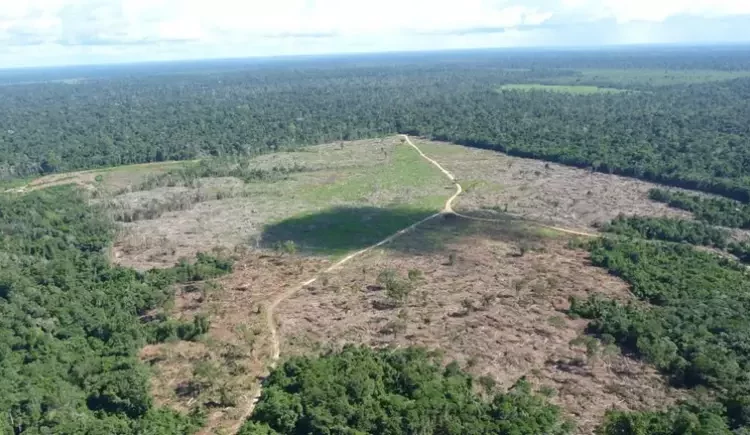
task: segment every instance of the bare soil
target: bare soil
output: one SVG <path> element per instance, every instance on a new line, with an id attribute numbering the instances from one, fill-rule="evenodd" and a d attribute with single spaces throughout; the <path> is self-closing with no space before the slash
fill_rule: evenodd
<path id="1" fill-rule="evenodd" d="M 237 197 L 197 203 L 191 209 L 166 213 L 156 219 L 144 220 L 122 224 L 121 231 L 113 249 L 115 262 L 139 269 L 173 266 L 180 258 L 190 258 L 200 251 L 207 251 L 215 247 L 232 249 L 237 246 L 255 246 L 259 241 L 255 238 L 261 231 L 264 224 L 304 210 L 306 209 L 292 204 L 283 208 L 279 206 L 278 198 L 271 198 L 264 195 L 250 198 Z M 138 192 L 139 195 L 148 194 L 152 192 Z M 183 188 L 167 188 L 171 191 Z"/>
<path id="2" fill-rule="evenodd" d="M 648 199 L 648 191 L 658 185 L 653 183 L 535 160 L 509 156 L 495 151 L 478 149 L 422 139 L 412 139 L 417 146 L 457 176 L 465 191 L 458 199 L 455 206 L 456 210 L 462 212 L 491 209 L 498 209 L 548 223 L 576 229 L 590 229 L 593 224 L 608 221 L 620 214 L 646 216 L 665 216 L 691 219 L 691 213 L 673 209 Z"/>
<path id="3" fill-rule="evenodd" d="M 82 187 L 93 189 L 99 186 L 96 176 L 101 176 L 101 187 L 114 191 L 141 182 L 147 175 L 167 171 L 170 167 L 181 166 L 190 163 L 189 161 L 170 161 L 168 162 L 157 162 L 122 166 L 112 168 L 98 169 L 46 175 L 33 180 L 25 186 L 17 190 L 23 191 L 32 190 L 67 184 L 75 184 Z"/>
<path id="4" fill-rule="evenodd" d="M 513 240 L 509 240 L 503 228 L 474 222 L 471 231 L 459 230 L 468 236 L 455 236 L 457 229 L 445 221 L 437 220 L 396 242 L 402 245 L 397 249 L 380 250 L 319 281 L 280 305 L 277 310 L 283 344 L 282 355 L 300 354 L 350 343 L 364 343 L 375 347 L 416 345 L 445 351 L 446 361 L 457 360 L 473 374 L 492 376 L 501 388 L 508 388 L 523 375 L 539 388 L 548 387 L 557 391 L 552 399 L 579 423 L 579 434 L 591 434 L 608 408 L 631 410 L 664 408 L 682 394 L 670 388 L 652 367 L 619 354 L 612 346 L 588 351 L 582 339 L 586 320 L 570 320 L 564 312 L 570 296 L 585 297 L 595 293 L 622 300 L 630 298 L 627 284 L 590 265 L 585 251 L 566 249 L 567 239 L 540 238 L 537 234 L 516 232 Z M 422 276 L 403 307 L 395 306 L 376 279 L 384 269 L 395 269 L 405 280 L 408 270 L 419 270 Z M 424 251 L 423 240 L 436 234 L 444 238 L 443 249 Z"/>
<path id="5" fill-rule="evenodd" d="M 258 378 L 267 374 L 267 367 L 272 349 L 265 323 L 265 308 L 273 297 L 321 270 L 327 262 L 321 260 L 248 252 L 236 264 L 234 273 L 210 286 L 210 293 L 202 290 L 206 283 L 198 283 L 178 288 L 174 307 L 169 312 L 170 317 L 181 320 L 190 320 L 199 313 L 208 314 L 211 324 L 209 332 L 198 342 L 178 341 L 146 346 L 141 353 L 141 358 L 153 368 L 152 391 L 157 403 L 186 413 L 195 406 L 207 406 L 209 410 L 208 425 L 199 433 L 204 434 L 220 433 L 236 425 L 248 406 Z"/>
<path id="6" fill-rule="evenodd" d="M 179 258 L 194 256 L 196 252 L 216 247 L 231 248 L 238 245 L 257 246 L 264 225 L 295 215 L 320 209 L 324 199 L 328 206 L 353 204 L 351 200 L 343 201 L 337 198 L 352 175 L 372 167 L 387 165 L 400 141 L 398 137 L 376 139 L 320 145 L 292 152 L 284 152 L 260 156 L 255 159 L 259 167 L 303 165 L 309 172 L 294 175 L 288 180 L 272 183 L 254 183 L 244 186 L 238 184 L 239 180 L 203 180 L 201 189 L 233 191 L 226 199 L 201 201 L 187 210 L 168 212 L 156 219 L 126 223 L 113 251 L 113 259 L 121 264 L 141 269 L 172 266 Z M 610 220 L 619 214 L 691 218 L 689 214 L 649 200 L 646 194 L 655 184 L 617 176 L 598 173 L 535 160 L 512 157 L 497 152 L 420 139 L 411 139 L 425 152 L 457 176 L 465 191 L 454 204 L 457 211 L 467 213 L 497 214 L 504 211 L 517 214 L 529 219 L 577 230 L 590 231 L 593 224 Z M 125 206 L 134 207 L 150 200 L 163 200 L 170 195 L 184 193 L 185 188 L 175 187 L 121 195 L 115 199 Z M 420 192 L 391 192 L 388 188 L 364 193 L 354 203 L 374 205 L 386 205 L 410 196 L 417 197 Z M 313 198 L 301 193 L 311 186 L 330 186 L 331 198 Z M 439 191 L 445 185 L 428 194 L 449 194 L 447 190 Z"/>
<path id="7" fill-rule="evenodd" d="M 275 182 L 255 182 L 244 185 L 237 179 L 201 179 L 201 186 L 196 188 L 178 187 L 162 187 L 147 191 L 125 193 L 108 200 L 112 207 L 125 210 L 140 207 L 151 202 L 167 202 L 180 195 L 186 196 L 201 193 L 207 198 L 182 210 L 165 212 L 155 219 L 147 219 L 121 224 L 121 231 L 112 251 L 112 259 L 119 264 L 140 269 L 171 266 L 181 258 L 193 258 L 197 252 L 210 250 L 215 247 L 232 249 L 236 246 L 257 247 L 265 225 L 304 213 L 310 213 L 337 206 L 369 206 L 382 207 L 398 203 L 407 204 L 424 198 L 449 196 L 444 185 L 432 183 L 419 189 L 412 186 L 399 187 L 397 183 L 386 184 L 385 179 L 380 189 L 355 190 L 365 184 L 359 176 L 365 173 L 377 183 L 378 167 L 388 167 L 400 142 L 397 137 L 350 142 L 316 146 L 293 152 L 285 152 L 259 156 L 254 160 L 260 168 L 297 165 L 304 166 L 308 171 L 291 175 L 288 179 Z M 423 166 L 414 152 L 415 161 L 430 174 L 429 166 Z M 217 192 L 224 192 L 225 199 L 215 199 Z"/>
<path id="8" fill-rule="evenodd" d="M 315 352 L 353 342 L 379 347 L 416 345 L 443 350 L 447 361 L 456 360 L 477 376 L 489 375 L 505 389 L 524 376 L 565 410 L 578 424 L 580 434 L 591 434 L 608 409 L 636 410 L 665 408 L 685 395 L 671 388 L 654 369 L 584 335 L 586 321 L 569 319 L 565 313 L 571 296 L 584 297 L 596 293 L 624 301 L 632 298 L 625 283 L 590 265 L 587 252 L 567 248 L 570 238 L 501 214 L 503 209 L 531 220 L 587 230 L 593 224 L 623 214 L 688 216 L 646 199 L 652 184 L 442 143 L 417 141 L 421 149 L 455 174 L 467 192 L 457 200 L 456 209 L 464 213 L 493 213 L 503 219 L 494 223 L 468 221 L 454 216 L 439 218 L 317 280 L 280 304 L 276 311 L 283 356 Z M 345 184 L 347 171 L 387 164 L 398 139 L 324 145 L 299 152 L 259 156 L 258 165 L 302 164 L 314 170 L 281 183 L 248 185 L 251 195 L 198 203 L 192 208 L 127 225 L 113 252 L 121 263 L 143 268 L 171 264 L 177 259 L 214 246 L 239 247 L 241 259 L 234 274 L 219 281 L 223 290 L 208 294 L 180 289 L 172 316 L 186 320 L 199 313 L 209 313 L 212 324 L 208 335 L 198 343 L 177 342 L 145 347 L 141 356 L 155 367 L 154 392 L 158 402 L 185 411 L 200 403 L 210 407 L 209 424 L 202 433 L 218 433 L 237 426 L 272 355 L 268 329 L 264 323 L 265 307 L 279 294 L 317 275 L 330 262 L 326 259 L 263 253 L 255 238 L 266 223 L 319 207 L 315 200 L 297 198 L 299 188 L 306 185 L 337 186 Z M 409 271 L 419 276 L 405 304 L 396 304 L 376 278 L 384 269 L 394 269 L 404 281 Z M 369 204 L 388 204 L 395 195 L 387 192 L 361 199 Z M 163 191 L 129 194 L 120 199 L 138 204 Z M 441 184 L 436 189 L 448 197 L 451 193 Z M 212 373 L 210 385 L 205 382 L 206 373 Z"/>

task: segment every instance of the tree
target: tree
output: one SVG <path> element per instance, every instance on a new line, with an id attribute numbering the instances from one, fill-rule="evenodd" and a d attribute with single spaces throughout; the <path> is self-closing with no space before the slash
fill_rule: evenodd
<path id="1" fill-rule="evenodd" d="M 561 416 L 559 408 L 532 393 L 527 383 L 520 382 L 506 393 L 490 392 L 487 401 L 475 394 L 472 378 L 454 364 L 445 369 L 424 349 L 410 348 L 393 351 L 375 351 L 365 348 L 348 346 L 341 351 L 317 357 L 293 357 L 272 372 L 266 381 L 263 393 L 251 417 L 241 430 L 242 434 L 352 433 L 402 434 L 407 433 L 478 434 L 560 435 L 570 433 L 572 428 Z"/>
<path id="2" fill-rule="evenodd" d="M 405 304 L 408 297 L 414 288 L 415 280 L 404 280 L 399 277 L 397 271 L 393 269 L 385 269 L 378 274 L 377 283 L 385 287 L 387 297 L 396 304 L 401 305 Z"/>
<path id="3" fill-rule="evenodd" d="M 50 150 L 46 154 L 45 158 L 41 162 L 40 166 L 43 173 L 50 173 L 57 172 L 61 166 L 61 162 L 59 158 L 54 151 Z"/>

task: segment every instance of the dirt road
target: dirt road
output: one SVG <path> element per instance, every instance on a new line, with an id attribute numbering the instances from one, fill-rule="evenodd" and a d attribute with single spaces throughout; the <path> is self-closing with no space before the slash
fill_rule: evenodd
<path id="1" fill-rule="evenodd" d="M 453 182 L 457 190 L 452 197 L 447 200 L 441 213 L 446 214 L 453 214 L 462 218 L 485 222 L 501 222 L 493 219 L 470 216 L 455 212 L 452 205 L 454 201 L 463 191 L 462 186 L 456 181 L 456 177 L 436 161 L 424 154 L 420 148 L 415 145 L 407 135 L 401 135 L 409 145 L 415 149 L 422 157 L 435 166 Z M 549 229 L 568 234 L 589 237 L 598 237 L 598 234 L 578 231 L 558 227 L 535 223 L 536 226 Z M 523 218 L 524 216 L 507 213 L 510 217 Z"/>
<path id="2" fill-rule="evenodd" d="M 455 212 L 453 208 L 453 203 L 463 191 L 462 186 L 456 181 L 456 177 L 436 161 L 428 156 L 417 146 L 411 140 L 407 135 L 401 135 L 407 144 L 414 148 L 422 157 L 441 171 L 455 186 L 455 192 L 445 203 L 442 210 L 419 221 L 395 233 L 375 244 L 359 251 L 350 254 L 308 280 L 290 289 L 276 297 L 266 308 L 266 321 L 271 337 L 272 353 L 270 367 L 274 369 L 280 357 L 280 340 L 274 317 L 274 313 L 278 305 L 305 287 L 314 283 L 323 275 L 334 271 L 350 261 L 390 242 L 426 222 L 439 216 L 451 214 L 470 220 L 489 222 L 501 222 L 497 220 L 470 216 Z M 251 403 L 230 433 L 236 433 L 244 422 L 252 413 L 262 393 L 260 384 L 251 397 Z M 541 224 L 537 224 L 537 226 L 569 234 L 588 237 L 598 237 L 597 234 L 583 232 Z"/>

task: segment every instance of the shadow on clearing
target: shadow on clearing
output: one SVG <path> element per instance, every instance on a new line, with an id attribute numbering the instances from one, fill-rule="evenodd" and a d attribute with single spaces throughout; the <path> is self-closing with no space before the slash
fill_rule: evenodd
<path id="1" fill-rule="evenodd" d="M 337 207 L 320 212 L 294 217 L 266 226 L 262 235 L 262 245 L 267 248 L 272 248 L 287 241 L 293 241 L 299 253 L 311 255 L 339 255 L 366 248 L 407 227 L 435 213 L 435 210 L 417 209 L 405 207 L 388 208 L 366 207 Z M 534 243 L 550 237 L 550 233 L 541 231 L 523 221 L 500 214 L 492 215 L 499 222 L 479 222 L 465 219 L 451 214 L 439 216 L 422 224 L 416 229 L 383 246 L 383 248 L 414 254 L 442 251 L 446 249 L 446 245 L 463 237 L 480 236 L 500 241 Z"/>

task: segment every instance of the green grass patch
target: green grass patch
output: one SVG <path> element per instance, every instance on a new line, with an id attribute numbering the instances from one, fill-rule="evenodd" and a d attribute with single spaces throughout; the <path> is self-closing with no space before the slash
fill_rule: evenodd
<path id="1" fill-rule="evenodd" d="M 110 191 L 115 194 L 122 193 L 130 189 L 139 190 L 144 183 L 151 179 L 157 178 L 171 172 L 185 171 L 198 165 L 198 160 L 191 161 L 173 161 L 154 163 L 138 164 L 112 167 L 89 171 L 86 172 L 93 175 L 94 183 L 98 186 Z M 86 176 L 85 179 L 90 179 L 90 176 Z"/>
<path id="2" fill-rule="evenodd" d="M 122 187 L 137 182 L 151 174 L 161 173 L 178 168 L 186 168 L 197 165 L 198 160 L 191 161 L 174 161 L 117 166 L 64 173 L 56 173 L 39 176 L 16 178 L 9 180 L 0 180 L 0 191 L 22 187 L 33 183 L 32 188 L 36 189 L 68 184 L 76 184 L 77 179 L 89 184 L 92 177 L 97 184 L 107 187 Z"/>
<path id="3" fill-rule="evenodd" d="M 179 169 L 184 169 L 198 165 L 198 160 L 192 161 L 174 161 L 155 163 L 137 164 L 111 167 L 87 171 L 83 173 L 92 173 L 102 176 L 104 184 L 114 183 L 117 184 L 123 180 L 138 179 L 148 176 L 150 174 L 157 174 Z"/>
<path id="4" fill-rule="evenodd" d="M 0 180 L 0 193 L 6 190 L 19 188 L 24 186 L 34 179 L 33 177 L 26 177 L 24 178 L 16 178 L 5 180 Z"/>
<path id="5" fill-rule="evenodd" d="M 562 84 L 575 84 L 602 85 L 619 84 L 623 86 L 630 85 L 641 85 L 662 86 L 680 84 L 694 84 L 729 80 L 737 78 L 750 77 L 750 71 L 689 70 L 640 69 L 580 69 L 577 76 L 555 79 L 551 82 Z"/>
<path id="6" fill-rule="evenodd" d="M 605 93 L 619 93 L 626 92 L 625 90 L 595 86 L 581 85 L 555 85 L 533 84 L 508 84 L 500 87 L 499 91 L 542 91 L 580 95 L 587 95 Z"/>
<path id="7" fill-rule="evenodd" d="M 336 256 L 367 247 L 408 226 L 440 210 L 453 191 L 446 189 L 450 184 L 443 174 L 423 159 L 410 146 L 397 146 L 386 164 L 353 169 L 331 174 L 332 181 L 325 183 L 311 183 L 300 186 L 294 193 L 295 199 L 322 209 L 314 212 L 306 212 L 267 226 L 262 236 L 265 245 L 271 246 L 289 240 L 294 241 L 303 253 L 330 255 Z M 340 205 L 331 207 L 332 203 Z"/>
<path id="8" fill-rule="evenodd" d="M 125 172 L 147 172 L 174 169 L 176 168 L 193 166 L 199 163 L 199 160 L 188 160 L 186 161 L 171 161 L 155 163 L 148 163 L 117 166 L 94 170 L 92 172 L 102 173 Z"/>
<path id="9" fill-rule="evenodd" d="M 570 237 L 570 234 L 552 228 L 544 227 L 534 227 L 534 233 L 540 237 L 545 238 L 549 238 L 553 239 L 563 237 Z"/>
<path id="10" fill-rule="evenodd" d="M 449 184 L 446 178 L 435 168 L 419 156 L 410 146 L 398 146 L 393 153 L 388 164 L 357 168 L 335 174 L 335 181 L 327 184 L 313 184 L 302 187 L 296 194 L 298 198 L 320 206 L 329 205 L 333 199 L 340 203 L 373 202 L 368 199 L 381 193 L 389 198 L 387 202 L 391 205 L 407 204 L 411 207 L 435 211 L 441 209 L 450 193 L 440 194 L 443 187 Z"/>
<path id="11" fill-rule="evenodd" d="M 367 247 L 422 219 L 435 213 L 434 209 L 402 205 L 382 208 L 374 207 L 334 207 L 321 212 L 307 213 L 284 220 L 266 227 L 262 236 L 263 243 L 271 248 L 280 242 L 293 241 L 299 248 L 300 252 L 309 254 L 338 256 Z"/>

